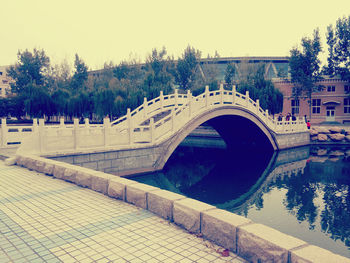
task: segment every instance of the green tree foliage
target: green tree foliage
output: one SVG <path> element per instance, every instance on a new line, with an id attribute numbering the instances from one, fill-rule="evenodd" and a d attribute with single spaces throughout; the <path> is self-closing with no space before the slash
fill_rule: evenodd
<path id="1" fill-rule="evenodd" d="M 158 96 L 161 90 L 167 93 L 171 90 L 174 82 L 174 78 L 171 72 L 173 72 L 175 66 L 173 59 L 169 57 L 166 58 L 167 51 L 164 46 L 161 51 L 157 51 L 157 49 L 153 49 L 151 55 L 147 56 L 145 67 L 145 72 L 144 87 L 148 96 L 153 97 Z"/>
<path id="2" fill-rule="evenodd" d="M 237 91 L 243 93 L 249 90 L 249 96 L 254 100 L 259 99 L 260 105 L 264 110 L 268 109 L 270 113 L 275 114 L 281 112 L 283 107 L 283 94 L 276 88 L 270 80 L 266 80 L 265 75 L 265 64 L 261 64 L 257 66 L 251 65 L 247 65 L 246 70 L 245 69 L 246 74 L 240 76 L 238 82 Z"/>
<path id="3" fill-rule="evenodd" d="M 49 80 L 48 74 L 50 67 L 50 59 L 45 54 L 44 50 L 40 50 L 34 49 L 33 52 L 26 50 L 24 52 L 18 51 L 18 62 L 13 66 L 8 69 L 8 75 L 15 81 L 11 84 L 12 92 L 15 93 L 17 98 L 11 101 L 19 103 L 13 107 L 14 114 L 18 115 L 25 110 L 30 116 L 41 117 L 45 114 L 51 114 L 52 110 L 51 105 L 51 100 L 47 88 Z M 22 110 L 17 108 L 22 106 Z"/>
<path id="4" fill-rule="evenodd" d="M 326 73 L 332 73 L 339 74 L 342 79 L 346 81 L 350 82 L 350 16 L 348 17 L 344 17 L 337 20 L 335 28 L 331 24 L 327 29 L 327 41 L 329 54 L 328 55 L 328 64 L 325 68 Z"/>
<path id="5" fill-rule="evenodd" d="M 227 65 L 225 72 L 225 82 L 228 86 L 232 86 L 234 82 L 234 78 L 236 73 L 236 69 L 234 64 L 232 63 L 231 63 Z"/>
<path id="6" fill-rule="evenodd" d="M 184 90 L 190 89 L 194 86 L 193 85 L 195 78 L 195 74 L 197 66 L 201 57 L 201 52 L 197 50 L 197 51 L 192 47 L 188 46 L 185 50 L 182 56 L 182 58 L 179 58 L 176 67 L 175 79 L 177 84 Z"/>
<path id="7" fill-rule="evenodd" d="M 320 61 L 319 54 L 322 50 L 318 28 L 313 33 L 313 38 L 304 37 L 301 41 L 302 51 L 297 47 L 291 49 L 290 54 L 291 54 L 289 62 L 290 72 L 291 76 L 291 80 L 294 85 L 292 92 L 295 98 L 303 97 L 308 99 L 309 107 L 309 115 L 311 118 L 311 98 L 313 93 L 319 91 L 322 87 L 316 84 L 321 78 Z"/>
<path id="8" fill-rule="evenodd" d="M 74 68 L 75 66 L 75 71 L 72 78 L 71 83 L 71 88 L 75 91 L 77 91 L 83 87 L 88 78 L 88 68 L 84 61 L 80 58 L 79 57 L 77 53 L 75 56 Z"/>
<path id="9" fill-rule="evenodd" d="M 10 66 L 8 70 L 8 76 L 12 78 L 15 82 L 11 83 L 12 92 L 18 94 L 24 92 L 27 86 L 30 85 L 45 86 L 47 79 L 47 74 L 49 70 L 50 60 L 45 54 L 44 50 L 40 50 L 34 49 L 33 52 L 26 50 L 22 52 L 20 50 L 17 55 L 18 61 L 14 66 Z"/>

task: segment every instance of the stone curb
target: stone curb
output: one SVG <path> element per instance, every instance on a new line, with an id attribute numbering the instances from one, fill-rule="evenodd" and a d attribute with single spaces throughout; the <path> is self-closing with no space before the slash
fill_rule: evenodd
<path id="1" fill-rule="evenodd" d="M 111 197 L 122 200 L 148 210 L 182 227 L 192 233 L 201 234 L 205 238 L 237 254 L 250 262 L 309 263 L 313 262 L 338 263 L 350 263 L 350 259 L 333 253 L 327 250 L 307 243 L 303 241 L 261 224 L 257 224 L 246 218 L 184 196 L 127 179 L 82 167 L 56 161 L 37 156 L 20 154 L 15 159 L 16 164 L 38 172 L 44 173 L 96 191 Z"/>

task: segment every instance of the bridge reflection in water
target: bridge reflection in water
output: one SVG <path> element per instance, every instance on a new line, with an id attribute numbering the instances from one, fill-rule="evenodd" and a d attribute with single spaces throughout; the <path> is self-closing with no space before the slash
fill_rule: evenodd
<path id="1" fill-rule="evenodd" d="M 324 163 L 309 162 L 309 147 L 302 147 L 276 152 L 271 152 L 255 149 L 255 151 L 240 149 L 233 150 L 186 147 L 179 147 L 174 153 L 166 165 L 162 172 L 155 173 L 132 178 L 138 181 L 182 194 L 195 199 L 200 200 L 226 210 L 246 216 L 255 222 L 267 225 L 286 233 L 300 238 L 308 242 L 350 258 L 350 179 L 349 175 L 350 163 L 345 160 L 331 161 Z"/>

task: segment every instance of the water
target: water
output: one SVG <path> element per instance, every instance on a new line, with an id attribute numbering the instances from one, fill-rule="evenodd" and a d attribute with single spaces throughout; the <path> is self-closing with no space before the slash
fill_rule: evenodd
<path id="1" fill-rule="evenodd" d="M 179 147 L 174 153 L 168 162 L 163 171 L 132 178 L 137 181 L 172 191 L 216 206 L 249 218 L 255 222 L 267 225 L 313 244 L 350 258 L 350 161 L 345 157 L 332 158 L 310 156 L 308 147 L 298 148 L 278 153 L 237 149 L 230 151 L 223 149 L 212 149 L 185 147 Z"/>

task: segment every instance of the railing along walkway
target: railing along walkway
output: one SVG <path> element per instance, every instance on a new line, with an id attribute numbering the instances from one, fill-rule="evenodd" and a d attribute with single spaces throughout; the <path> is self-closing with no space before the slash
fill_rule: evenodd
<path id="1" fill-rule="evenodd" d="M 2 119 L 1 132 L 1 146 L 4 147 L 14 143 L 21 143 L 24 137 L 28 137 L 31 134 L 38 134 L 37 144 L 40 144 L 40 152 L 73 151 L 79 149 L 105 147 L 117 147 L 127 148 L 131 146 L 148 144 L 151 145 L 160 142 L 169 138 L 195 117 L 209 110 L 214 110 L 223 106 L 229 106 L 247 111 L 262 121 L 269 129 L 277 134 L 285 134 L 306 131 L 307 127 L 303 119 L 298 117 L 296 121 L 278 121 L 269 115 L 268 110 L 263 110 L 259 104 L 259 100 L 253 101 L 249 96 L 249 92 L 242 94 L 236 91 L 234 86 L 231 90 L 225 90 L 222 84 L 219 90 L 209 91 L 208 85 L 205 89 L 205 92 L 197 96 L 193 96 L 189 90 L 186 94 L 179 94 L 176 89 L 174 94 L 164 95 L 162 91 L 159 97 L 149 101 L 145 98 L 144 103 L 132 111 L 129 108 L 126 115 L 112 122 L 107 118 L 104 119 L 103 125 L 93 125 L 89 124 L 89 120 L 85 118 L 85 124 L 80 125 L 78 119 L 75 119 L 73 125 L 65 125 L 63 119 L 60 120 L 60 125 L 44 125 L 44 120 L 40 118 L 38 126 L 36 119 L 33 122 L 33 126 L 26 127 L 22 126 L 6 126 L 6 120 Z"/>

